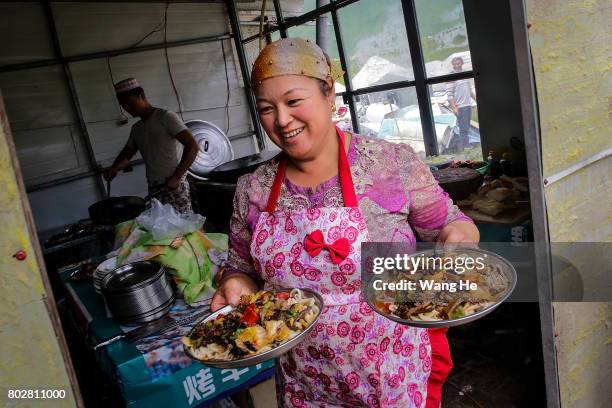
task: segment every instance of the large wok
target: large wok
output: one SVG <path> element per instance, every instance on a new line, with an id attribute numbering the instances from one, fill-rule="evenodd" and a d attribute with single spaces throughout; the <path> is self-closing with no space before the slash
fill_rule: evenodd
<path id="1" fill-rule="evenodd" d="M 101 201 L 95 203 L 88 208 L 90 218 L 95 224 L 102 225 L 115 225 L 122 222 L 133 219 L 145 210 L 145 199 L 137 196 L 126 196 L 110 197 L 110 181 L 107 181 L 107 198 Z"/>

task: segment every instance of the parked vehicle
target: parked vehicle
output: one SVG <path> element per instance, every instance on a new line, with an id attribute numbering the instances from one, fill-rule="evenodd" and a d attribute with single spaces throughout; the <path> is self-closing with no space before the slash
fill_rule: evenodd
<path id="1" fill-rule="evenodd" d="M 417 105 L 411 105 L 386 114 L 381 122 L 377 133 L 377 137 L 398 143 L 408 143 L 417 153 L 425 151 L 420 114 L 419 109 Z M 449 107 L 440 102 L 433 102 L 431 106 L 434 119 L 434 123 L 438 146 L 438 150 L 440 154 L 447 153 L 452 153 L 456 148 L 454 142 L 459 135 L 459 130 L 456 117 Z M 480 137 L 478 124 L 472 120 L 468 135 L 469 145 L 474 146 L 480 144 Z"/>

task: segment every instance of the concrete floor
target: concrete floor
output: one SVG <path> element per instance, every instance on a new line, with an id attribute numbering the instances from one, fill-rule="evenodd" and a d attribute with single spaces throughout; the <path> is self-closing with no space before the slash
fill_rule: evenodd
<path id="1" fill-rule="evenodd" d="M 449 339 L 454 367 L 443 389 L 443 407 L 462 408 L 478 408 L 493 407 L 498 408 L 527 407 L 545 407 L 545 390 L 539 331 L 538 305 L 534 303 L 514 303 L 503 305 L 489 316 L 471 324 L 449 330 Z"/>
<path id="2" fill-rule="evenodd" d="M 450 329 L 448 336 L 450 344 L 454 367 L 443 389 L 443 397 L 442 408 L 484 408 L 545 407 L 543 374 L 539 330 L 538 304 L 525 303 L 504 304 L 490 315 L 476 322 L 460 327 Z M 250 389 L 254 408 L 276 408 L 275 391 L 272 379 Z"/>

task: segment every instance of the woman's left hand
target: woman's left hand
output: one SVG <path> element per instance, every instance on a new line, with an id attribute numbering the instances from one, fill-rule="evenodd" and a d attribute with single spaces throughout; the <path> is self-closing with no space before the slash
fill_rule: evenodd
<path id="1" fill-rule="evenodd" d="M 436 242 L 444 244 L 466 243 L 470 243 L 474 244 L 479 242 L 480 236 L 478 230 L 474 224 L 468 221 L 457 220 L 448 224 L 441 229 Z"/>

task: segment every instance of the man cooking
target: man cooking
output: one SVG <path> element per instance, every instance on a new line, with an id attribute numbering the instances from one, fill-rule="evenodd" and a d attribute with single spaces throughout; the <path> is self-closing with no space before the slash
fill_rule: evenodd
<path id="1" fill-rule="evenodd" d="M 135 78 L 128 78 L 114 85 L 117 98 L 123 109 L 133 116 L 141 118 L 132 128 L 128 141 L 111 166 L 104 171 L 105 180 L 112 180 L 118 172 L 128 166 L 130 158 L 139 150 L 145 162 L 149 194 L 155 194 L 155 197 L 163 203 L 171 204 L 179 213 L 193 213 L 188 183 L 185 177 L 186 172 L 196 157 L 198 150 L 198 146 L 193 136 L 178 116 L 174 113 L 151 105 L 147 99 L 143 89 Z"/>

